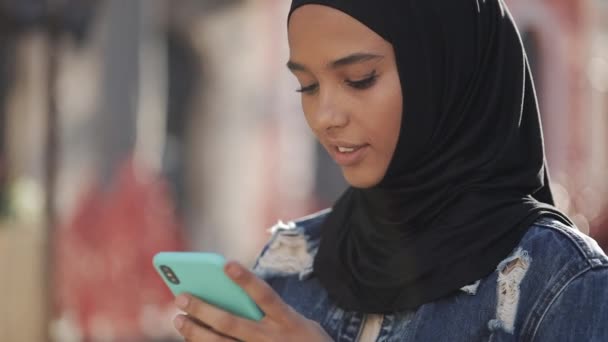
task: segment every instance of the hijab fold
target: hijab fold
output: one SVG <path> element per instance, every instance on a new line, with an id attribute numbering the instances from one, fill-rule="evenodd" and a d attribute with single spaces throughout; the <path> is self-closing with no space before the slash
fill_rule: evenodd
<path id="1" fill-rule="evenodd" d="M 411 309 L 446 296 L 494 271 L 496 267 L 516 246 L 532 223 L 542 215 L 551 215 L 568 224 L 570 219 L 554 208 L 546 165 L 539 113 L 532 77 L 520 36 L 504 2 L 499 0 L 292 0 L 290 15 L 301 6 L 311 4 L 329 6 L 353 17 L 393 45 L 403 92 L 403 113 L 399 139 L 392 160 L 382 181 L 371 189 L 349 188 L 337 201 L 323 225 L 320 245 L 314 261 L 314 272 L 335 303 L 342 308 L 370 313 L 388 313 Z"/>

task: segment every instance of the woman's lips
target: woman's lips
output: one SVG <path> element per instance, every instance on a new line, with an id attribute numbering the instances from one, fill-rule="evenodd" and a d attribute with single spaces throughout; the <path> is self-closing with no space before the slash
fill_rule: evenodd
<path id="1" fill-rule="evenodd" d="M 364 158 L 369 146 L 368 144 L 362 145 L 351 145 L 346 144 L 342 145 L 331 145 L 331 155 L 335 162 L 341 166 L 352 166 L 360 162 Z"/>

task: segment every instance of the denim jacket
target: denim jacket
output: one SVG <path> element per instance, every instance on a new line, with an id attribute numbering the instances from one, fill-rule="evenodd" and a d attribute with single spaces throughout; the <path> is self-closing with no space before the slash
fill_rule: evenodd
<path id="1" fill-rule="evenodd" d="M 319 323 L 335 341 L 455 341 L 608 341 L 608 258 L 592 238 L 549 217 L 542 217 L 533 224 L 515 249 L 490 275 L 462 288 L 455 294 L 421 306 L 414 310 L 382 315 L 367 314 L 360 312 L 346 311 L 334 305 L 312 272 L 313 259 L 319 245 L 321 224 L 330 210 L 323 211 L 289 223 L 279 222 L 272 230 L 272 236 L 255 263 L 254 271 L 270 285 L 287 303 L 304 316 Z"/>

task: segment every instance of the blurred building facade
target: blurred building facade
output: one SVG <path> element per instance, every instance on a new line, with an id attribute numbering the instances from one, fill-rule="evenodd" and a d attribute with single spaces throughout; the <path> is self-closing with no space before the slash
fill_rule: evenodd
<path id="1" fill-rule="evenodd" d="M 532 65 L 539 99 L 549 165 L 559 206 L 570 214 L 581 229 L 601 240 L 604 246 L 608 246 L 605 221 L 608 214 L 608 184 L 606 176 L 608 172 L 608 105 L 607 100 L 608 64 L 608 32 L 606 24 L 607 2 L 603 0 L 565 0 L 535 1 L 511 0 L 507 1 L 522 34 Z"/>
<path id="2" fill-rule="evenodd" d="M 164 0 L 74 0 L 92 5 L 92 14 L 82 34 L 63 34 L 50 40 L 48 27 L 39 24 L 29 30 L 8 28 L 4 19 L 0 25 L 0 62 L 0 194 L 4 194 L 4 217 L 0 229 L 0 260 L 9 260 L 15 249 L 2 246 L 17 246 L 29 261 L 24 264 L 0 263 L 4 275 L 18 268 L 31 272 L 0 287 L 0 302 L 13 303 L 10 298 L 30 298 L 20 313 L 39 323 L 40 330 L 22 327 L 6 305 L 0 311 L 0 340 L 37 341 L 43 336 L 44 315 L 36 309 L 47 293 L 43 287 L 20 286 L 20 282 L 38 283 L 47 267 L 44 250 L 46 233 L 44 192 L 48 187 L 48 133 L 57 134 L 57 159 L 52 197 L 56 211 L 55 244 L 51 273 L 67 268 L 71 287 L 53 289 L 68 304 L 53 309 L 53 333 L 57 341 L 114 340 L 168 341 L 175 337 L 168 319 L 172 309 L 138 303 L 137 310 L 128 311 L 130 326 L 124 326 L 122 314 L 97 315 L 89 292 L 75 300 L 68 293 L 94 279 L 78 268 L 55 264 L 73 259 L 97 258 L 112 265 L 112 244 L 125 246 L 117 264 L 121 270 L 146 269 L 145 260 L 157 248 L 182 248 L 219 252 L 250 264 L 267 237 L 266 228 L 278 219 L 290 219 L 330 205 L 346 186 L 337 168 L 309 132 L 295 91 L 298 84 L 284 66 L 288 58 L 285 17 L 290 2 L 281 0 L 183 0 L 178 3 Z M 532 66 L 540 102 L 548 158 L 558 205 L 572 216 L 580 227 L 608 246 L 608 21 L 608 0 L 506 0 L 522 34 Z M 130 289 L 111 283 L 115 273 L 103 279 L 108 297 L 114 290 L 126 296 Z M 54 124 L 48 120 L 49 104 L 55 103 L 59 118 Z M 142 301 L 166 303 L 166 299 L 149 291 Z M 144 240 L 151 243 L 130 255 L 128 246 L 144 246 Z M 143 271 L 135 282 L 147 282 L 149 274 Z M 172 242 L 169 246 L 154 242 L 151 236 Z M 162 284 L 151 281 L 149 288 L 162 290 Z M 182 244 L 172 233 L 176 230 L 185 237 Z M 141 265 L 119 261 L 123 259 L 142 260 Z M 0 0 L 0 9 L 12 1 Z M 14 1 L 24 6 L 31 1 Z M 57 59 L 48 58 L 54 50 Z"/>

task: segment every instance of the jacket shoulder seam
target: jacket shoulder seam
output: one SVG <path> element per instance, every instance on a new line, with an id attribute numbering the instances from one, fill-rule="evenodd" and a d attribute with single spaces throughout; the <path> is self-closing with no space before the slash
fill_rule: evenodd
<path id="1" fill-rule="evenodd" d="M 568 240 L 571 245 L 576 249 L 581 257 L 581 261 L 586 262 L 591 268 L 600 267 L 608 265 L 608 257 L 602 253 L 598 245 L 595 249 L 590 245 L 591 241 L 587 241 L 581 232 L 575 227 L 568 227 L 560 222 L 544 218 L 534 223 L 534 226 L 541 228 L 548 229 L 557 233 Z"/>

